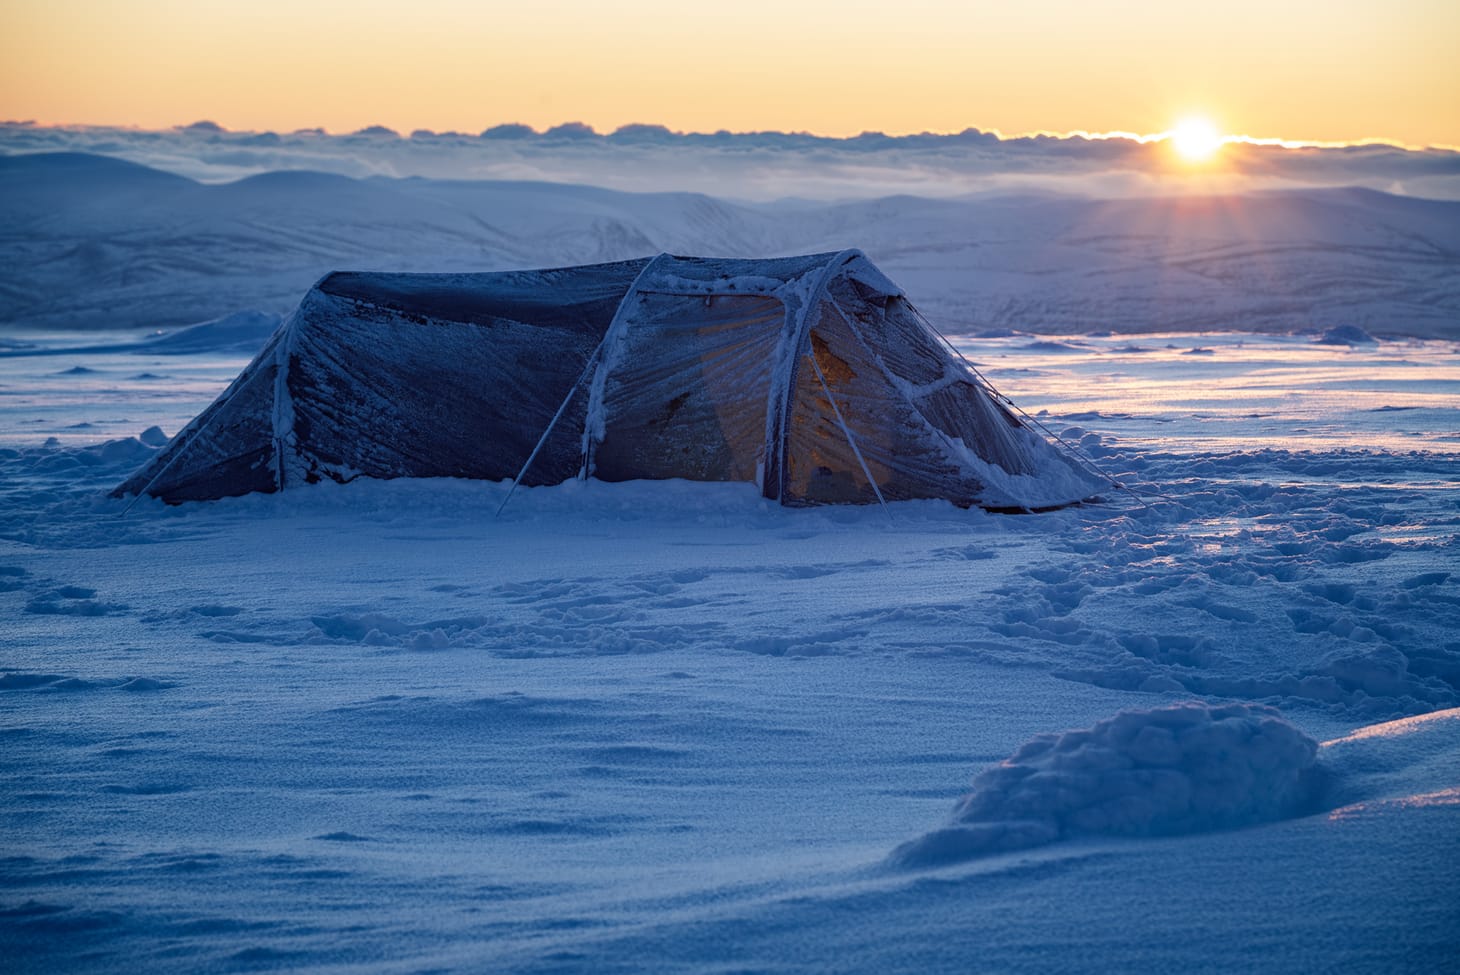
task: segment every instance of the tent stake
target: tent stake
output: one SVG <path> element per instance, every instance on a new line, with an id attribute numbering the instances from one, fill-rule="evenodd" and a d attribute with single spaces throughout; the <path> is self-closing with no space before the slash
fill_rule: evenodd
<path id="1" fill-rule="evenodd" d="M 607 339 L 606 333 L 585 364 L 585 366 L 554 415 L 518 474 L 513 480 L 508 492 L 494 514 L 494 518 L 500 515 L 510 500 L 516 488 L 545 444 L 549 436 L 578 390 L 588 376 L 603 349 Z"/>

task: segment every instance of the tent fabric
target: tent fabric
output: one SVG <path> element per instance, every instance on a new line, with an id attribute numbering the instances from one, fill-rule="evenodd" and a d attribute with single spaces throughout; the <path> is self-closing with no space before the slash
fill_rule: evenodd
<path id="1" fill-rule="evenodd" d="M 858 251 L 759 260 L 658 257 L 570 268 L 475 274 L 332 273 L 320 281 L 230 388 L 115 494 L 148 494 L 171 502 L 212 499 L 327 480 L 439 476 L 502 480 L 522 475 L 524 485 L 555 484 L 577 476 L 612 481 L 646 478 L 754 482 L 764 496 L 790 505 L 929 498 L 993 508 L 1039 508 L 1073 503 L 1102 486 L 1008 411 L 918 317 L 904 294 Z"/>

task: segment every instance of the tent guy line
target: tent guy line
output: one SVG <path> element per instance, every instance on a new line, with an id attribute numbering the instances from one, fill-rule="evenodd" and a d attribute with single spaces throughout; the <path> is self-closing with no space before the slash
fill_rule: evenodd
<path id="1" fill-rule="evenodd" d="M 494 513 L 494 517 L 500 516 L 515 492 L 517 487 L 525 476 L 555 427 L 579 389 L 590 374 L 601 355 L 608 338 L 607 333 L 589 358 L 578 378 L 565 397 L 517 475 L 513 478 L 507 493 Z"/>
<path id="2" fill-rule="evenodd" d="M 1148 506 L 1145 498 L 1109 473 L 1077 444 L 1072 443 L 1023 409 L 1010 397 L 997 388 L 946 336 L 917 306 L 909 302 L 908 306 L 921 323 L 937 336 L 945 347 L 965 366 L 968 371 L 994 398 L 1060 446 L 1090 474 L 1103 480 L 1111 486 L 1128 494 L 1143 506 Z M 1165 495 L 1153 493 L 1164 500 L 1174 500 Z"/>

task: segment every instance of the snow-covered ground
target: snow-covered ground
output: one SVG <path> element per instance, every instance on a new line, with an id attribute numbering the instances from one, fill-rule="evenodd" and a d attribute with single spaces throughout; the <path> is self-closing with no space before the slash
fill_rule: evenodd
<path id="1" fill-rule="evenodd" d="M 789 511 L 737 485 L 576 483 L 521 491 L 493 518 L 507 485 L 450 481 L 352 482 L 173 508 L 104 495 L 187 422 L 241 369 L 272 320 L 240 317 L 160 346 L 131 337 L 13 335 L 0 365 L 0 942 L 7 971 L 770 972 L 1449 971 L 1460 952 L 1460 457 L 1460 344 L 1443 340 L 1323 345 L 1311 335 L 1166 334 L 962 339 L 959 345 L 1004 392 L 1126 484 L 1100 504 L 1032 516 L 995 515 L 931 502 Z"/>

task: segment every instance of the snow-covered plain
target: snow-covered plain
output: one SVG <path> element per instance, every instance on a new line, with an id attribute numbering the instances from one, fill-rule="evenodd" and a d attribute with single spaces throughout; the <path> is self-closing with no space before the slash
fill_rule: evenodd
<path id="1" fill-rule="evenodd" d="M 790 510 L 762 501 L 748 485 L 575 483 L 519 491 L 496 518 L 507 485 L 451 481 L 358 482 L 175 507 L 105 496 L 190 418 L 243 366 L 274 320 L 259 314 L 155 342 L 136 335 L 24 335 L 0 361 L 0 942 L 7 971 L 768 972 L 1450 971 L 1460 950 L 1460 443 L 1460 345 L 1443 339 L 1324 344 L 1311 335 L 1176 334 L 968 337 L 957 343 L 1004 392 L 1126 484 L 1099 504 L 1023 517 L 925 503 Z"/>

